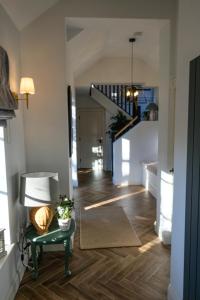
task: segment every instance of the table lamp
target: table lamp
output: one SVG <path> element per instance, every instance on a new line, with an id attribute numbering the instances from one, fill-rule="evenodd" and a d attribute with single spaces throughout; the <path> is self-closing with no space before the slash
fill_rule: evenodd
<path id="1" fill-rule="evenodd" d="M 48 232 L 48 228 L 50 225 L 54 215 L 54 210 L 52 206 L 54 204 L 58 201 L 58 173 L 46 172 L 37 172 L 33 173 L 28 173 L 21 175 L 20 190 L 20 203 L 26 207 L 31 207 L 29 215 L 30 216 L 30 220 L 33 225 L 36 229 L 38 234 L 40 235 L 44 234 Z"/>

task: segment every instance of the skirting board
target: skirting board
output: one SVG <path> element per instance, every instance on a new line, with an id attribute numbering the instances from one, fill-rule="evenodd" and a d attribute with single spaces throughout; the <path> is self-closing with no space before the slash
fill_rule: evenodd
<path id="1" fill-rule="evenodd" d="M 168 300 L 181 300 L 183 299 L 178 298 L 177 294 L 176 294 L 174 289 L 172 288 L 171 283 L 168 287 Z"/>
<path id="2" fill-rule="evenodd" d="M 158 190 L 157 186 L 153 184 L 150 182 L 149 183 L 149 187 L 148 191 L 152 194 L 155 199 L 158 199 Z"/>
<path id="3" fill-rule="evenodd" d="M 22 279 L 25 271 L 25 267 L 22 264 L 20 259 L 19 262 L 17 266 L 17 271 L 16 273 L 13 281 L 7 296 L 6 299 L 11 300 L 15 299 L 16 294 L 18 290 Z M 26 257 L 24 263 L 28 262 L 27 261 Z"/>

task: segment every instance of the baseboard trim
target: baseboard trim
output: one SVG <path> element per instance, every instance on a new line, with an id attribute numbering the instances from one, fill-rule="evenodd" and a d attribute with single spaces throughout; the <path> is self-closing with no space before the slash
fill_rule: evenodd
<path id="1" fill-rule="evenodd" d="M 18 290 L 22 279 L 25 271 L 25 267 L 22 264 L 21 260 L 19 259 L 18 261 L 17 268 L 16 272 L 12 281 L 12 283 L 8 292 L 6 299 L 11 300 L 15 299 L 16 294 Z M 28 260 L 26 256 L 24 262 L 26 263 L 27 259 Z"/>
<path id="2" fill-rule="evenodd" d="M 168 289 L 168 300 L 182 300 L 179 298 L 178 297 L 175 291 L 171 285 L 172 284 L 169 284 Z"/>

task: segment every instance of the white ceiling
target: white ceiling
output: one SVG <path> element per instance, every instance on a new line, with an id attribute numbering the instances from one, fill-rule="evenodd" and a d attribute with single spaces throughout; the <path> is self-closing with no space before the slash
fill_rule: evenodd
<path id="1" fill-rule="evenodd" d="M 134 57 L 143 60 L 153 68 L 158 69 L 159 61 L 159 41 L 160 31 L 166 21 L 162 20 L 138 19 L 112 19 L 90 18 L 67 18 L 67 25 L 70 28 L 81 28 L 83 30 L 75 36 L 75 39 L 70 41 L 72 45 L 75 44 L 73 48 L 73 55 L 76 60 L 76 64 L 80 63 L 77 58 L 80 57 L 79 49 L 83 47 L 88 48 L 87 57 L 92 58 L 92 53 L 90 54 L 91 43 L 93 45 L 98 43 L 101 47 L 98 51 L 101 55 L 101 57 L 130 57 L 131 53 L 131 46 L 128 39 L 133 36 L 137 32 L 142 32 L 141 36 L 136 37 L 136 41 L 134 45 Z M 87 37 L 84 41 L 82 37 L 85 33 L 88 37 L 90 34 L 93 38 L 89 41 Z M 102 42 L 100 44 L 99 37 L 101 33 Z"/>
<path id="2" fill-rule="evenodd" d="M 25 27 L 49 8 L 59 1 L 60 0 L 0 0 L 0 4 L 2 4 L 2 5 L 19 30 L 23 29 Z"/>

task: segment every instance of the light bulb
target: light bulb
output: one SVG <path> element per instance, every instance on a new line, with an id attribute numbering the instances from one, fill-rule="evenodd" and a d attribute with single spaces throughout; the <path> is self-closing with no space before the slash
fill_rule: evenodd
<path id="1" fill-rule="evenodd" d="M 137 97 L 139 94 L 140 93 L 136 90 L 134 93 L 134 97 Z"/>
<path id="2" fill-rule="evenodd" d="M 128 98 L 129 97 L 131 96 L 131 93 L 129 89 L 126 94 Z"/>

